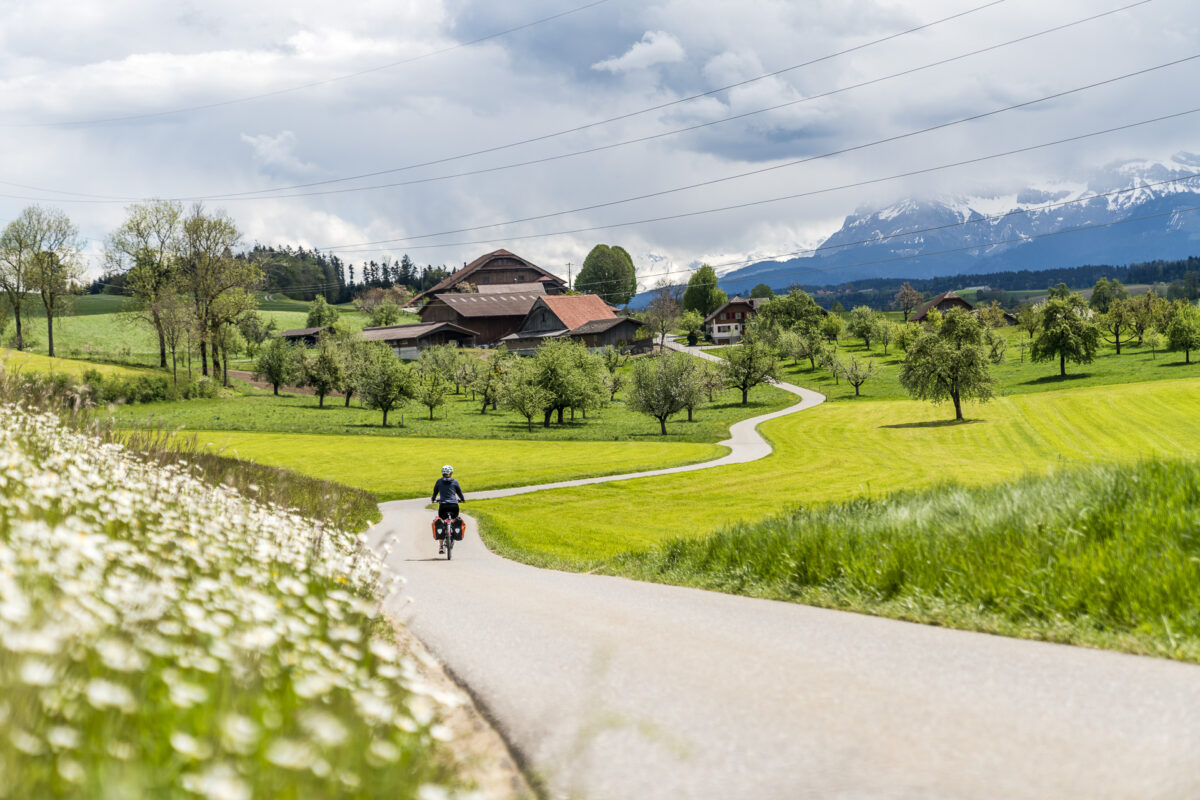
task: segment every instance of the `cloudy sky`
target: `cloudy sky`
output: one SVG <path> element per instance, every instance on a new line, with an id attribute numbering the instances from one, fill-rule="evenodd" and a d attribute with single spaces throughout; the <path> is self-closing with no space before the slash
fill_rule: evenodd
<path id="1" fill-rule="evenodd" d="M 700 261 L 726 266 L 812 247 L 837 229 L 847 214 L 909 196 L 978 195 L 1085 180 L 1091 171 L 1118 158 L 1166 158 L 1181 150 L 1200 152 L 1199 114 L 909 179 L 878 179 L 1200 108 L 1200 58 L 986 118 L 867 147 L 862 146 L 1200 54 L 1200 6 L 1192 0 L 1155 0 L 1015 44 L 1004 43 L 1132 4 L 1134 0 L 649 0 L 367 0 L 352 3 L 221 0 L 8 0 L 0 6 L 0 223 L 33 201 L 65 208 L 87 238 L 95 268 L 104 236 L 121 221 L 127 203 L 152 196 L 196 200 L 230 212 L 250 242 L 320 247 L 355 262 L 408 253 L 417 263 L 458 264 L 503 246 L 561 274 L 598 242 L 622 245 L 633 254 L 644 283 L 667 271 L 679 278 Z M 918 68 L 997 45 L 993 50 L 925 69 Z M 810 197 L 761 202 L 826 189 Z"/>

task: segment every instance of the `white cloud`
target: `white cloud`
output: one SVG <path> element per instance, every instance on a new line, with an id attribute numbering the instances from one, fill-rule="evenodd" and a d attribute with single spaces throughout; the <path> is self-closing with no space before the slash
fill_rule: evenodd
<path id="1" fill-rule="evenodd" d="M 314 165 L 302 161 L 295 155 L 296 137 L 292 131 L 286 130 L 273 136 L 269 134 L 249 135 L 242 133 L 240 139 L 251 146 L 255 161 L 275 172 L 298 174 L 310 173 L 315 169 Z"/>
<path id="2" fill-rule="evenodd" d="M 671 34 L 663 31 L 647 31 L 639 42 L 634 43 L 623 55 L 598 62 L 592 65 L 592 69 L 606 71 L 614 73 L 629 72 L 664 63 L 676 63 L 684 60 L 686 53 L 679 40 Z"/>

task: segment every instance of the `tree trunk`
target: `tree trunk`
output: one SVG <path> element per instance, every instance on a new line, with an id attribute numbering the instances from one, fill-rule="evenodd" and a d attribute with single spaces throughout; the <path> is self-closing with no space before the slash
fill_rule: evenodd
<path id="1" fill-rule="evenodd" d="M 208 370 L 207 351 L 207 341 L 202 338 L 200 342 L 200 351 L 202 370 L 202 376 L 208 376 L 209 372 Z"/>
<path id="2" fill-rule="evenodd" d="M 1060 354 L 1060 377 L 1066 377 L 1065 366 L 1065 354 Z"/>
<path id="3" fill-rule="evenodd" d="M 429 410 L 429 417 L 430 421 L 434 421 L 434 407 L 430 405 Z"/>
<path id="4" fill-rule="evenodd" d="M 546 409 L 544 416 L 544 427 L 549 429 L 551 422 L 551 416 L 552 418 L 553 409 Z"/>
<path id="5" fill-rule="evenodd" d="M 856 397 L 860 396 L 859 387 L 858 383 L 854 385 L 855 391 L 855 395 Z"/>
<path id="6" fill-rule="evenodd" d="M 50 357 L 54 357 L 54 346 L 53 323 L 53 312 L 51 308 L 47 307 L 46 309 L 48 332 L 48 354 Z"/>
<path id="7" fill-rule="evenodd" d="M 177 389 L 178 383 L 178 366 L 175 348 L 171 348 L 171 358 L 173 374 L 173 383 Z"/>
<path id="8" fill-rule="evenodd" d="M 665 422 L 666 417 L 659 417 L 661 433 L 664 437 L 667 433 Z"/>
<path id="9" fill-rule="evenodd" d="M 688 422 L 693 422 L 693 407 L 689 406 L 687 409 L 688 415 Z"/>
<path id="10" fill-rule="evenodd" d="M 14 305 L 15 330 L 16 334 L 15 344 L 17 350 L 24 350 L 24 343 L 22 329 L 22 323 L 20 311 L 20 304 L 19 302 Z"/>
<path id="11" fill-rule="evenodd" d="M 561 425 L 564 423 L 564 410 L 561 406 L 557 410 L 557 423 Z"/>
<path id="12" fill-rule="evenodd" d="M 1115 336 L 1115 342 L 1116 354 L 1120 356 L 1121 350 L 1121 340 L 1120 335 L 1118 332 Z"/>
<path id="13" fill-rule="evenodd" d="M 228 373 L 228 350 L 222 350 L 222 385 L 227 388 L 230 387 Z"/>
<path id="14" fill-rule="evenodd" d="M 349 409 L 351 398 L 353 394 L 353 390 L 348 390 L 345 395 L 345 407 Z"/>
<path id="15" fill-rule="evenodd" d="M 387 424 L 388 408 L 384 408 L 382 411 L 383 417 L 382 426 L 387 428 Z"/>
<path id="16" fill-rule="evenodd" d="M 748 402 L 748 388 L 743 387 L 741 390 L 742 392 L 742 405 L 746 405 Z"/>
<path id="17" fill-rule="evenodd" d="M 273 392 L 275 396 L 278 396 L 279 392 L 278 393 L 279 384 L 275 383 L 273 383 Z"/>
<path id="18" fill-rule="evenodd" d="M 153 321 L 159 341 L 160 355 L 160 368 L 166 368 L 166 355 L 167 347 L 161 321 L 156 311 L 153 315 Z"/>
<path id="19" fill-rule="evenodd" d="M 960 396 L 957 392 L 952 393 L 952 398 L 954 403 L 956 415 L 956 420 L 959 421 L 963 420 Z"/>
<path id="20" fill-rule="evenodd" d="M 528 416 L 527 417 L 527 428 L 528 432 L 532 433 L 532 415 Z"/>
<path id="21" fill-rule="evenodd" d="M 323 408 L 323 404 L 324 398 L 325 396 L 323 392 L 318 395 L 319 399 L 319 408 Z"/>

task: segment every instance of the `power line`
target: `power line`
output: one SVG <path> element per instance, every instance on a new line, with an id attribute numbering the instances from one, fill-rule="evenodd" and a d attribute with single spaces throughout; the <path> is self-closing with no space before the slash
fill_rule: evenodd
<path id="1" fill-rule="evenodd" d="M 217 201 L 295 198 L 350 193 L 423 184 L 458 178 L 494 173 L 597 153 L 686 133 L 818 100 L 903 77 L 1016 44 L 1025 42 L 1115 14 L 1153 1 L 1140 0 L 1135 3 L 965 53 L 869 80 L 811 95 L 794 100 L 701 123 L 580 150 L 500 165 L 404 181 L 320 191 L 285 194 L 267 194 L 273 192 L 296 188 L 305 188 L 353 180 L 363 176 L 332 179 L 285 187 L 220 194 L 175 197 L 174 200 L 204 200 Z"/>
<path id="2" fill-rule="evenodd" d="M 485 42 L 571 15 L 609 2 L 609 0 L 594 0 L 587 4 L 471 40 L 426 53 L 343 75 L 262 93 L 220 101 L 160 111 L 101 118 L 68 121 L 35 123 L 0 123 L 0 127 L 16 128 L 72 127 L 131 121 L 185 113 L 239 104 L 300 91 L 339 82 L 390 69 Z"/>

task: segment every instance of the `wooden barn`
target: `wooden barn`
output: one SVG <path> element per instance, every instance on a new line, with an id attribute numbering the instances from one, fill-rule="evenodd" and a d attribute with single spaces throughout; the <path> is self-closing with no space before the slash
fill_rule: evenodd
<path id="1" fill-rule="evenodd" d="M 934 297 L 916 310 L 909 320 L 913 322 L 923 322 L 930 310 L 936 309 L 943 314 L 953 308 L 959 308 L 970 313 L 975 307 L 953 291 L 948 291 Z"/>
<path id="2" fill-rule="evenodd" d="M 490 287 L 517 284 L 538 284 L 542 287 L 541 294 L 559 294 L 566 289 L 566 282 L 547 271 L 505 249 L 500 249 L 479 257 L 429 289 L 412 298 L 411 305 L 417 306 L 441 294 L 455 291 L 462 284 L 472 284 L 479 293 L 488 292 L 482 287 Z"/>
<path id="3" fill-rule="evenodd" d="M 286 330 L 279 333 L 278 337 L 294 344 L 299 344 L 306 347 L 315 347 L 319 337 L 322 332 L 332 333 L 334 330 L 333 326 L 326 326 L 324 327 L 311 327 L 307 328 Z"/>
<path id="4" fill-rule="evenodd" d="M 419 358 L 421 349 L 431 346 L 450 344 L 461 347 L 474 347 L 476 342 L 475 335 L 472 331 L 448 322 L 429 323 L 366 328 L 362 332 L 362 337 L 368 341 L 380 341 L 389 345 L 400 359 L 413 360 Z"/>
<path id="5" fill-rule="evenodd" d="M 531 351 L 547 338 L 569 337 L 578 339 L 591 349 L 609 345 L 627 345 L 634 340 L 639 324 L 634 320 L 617 316 L 614 309 L 597 295 L 585 294 L 581 295 L 543 296 L 535 301 L 515 332 L 500 340 L 514 352 Z"/>
<path id="6" fill-rule="evenodd" d="M 422 323 L 448 322 L 468 330 L 475 334 L 477 345 L 489 345 L 518 330 L 535 302 L 547 296 L 543 294 L 525 293 L 447 293 L 433 296 L 419 312 Z"/>

